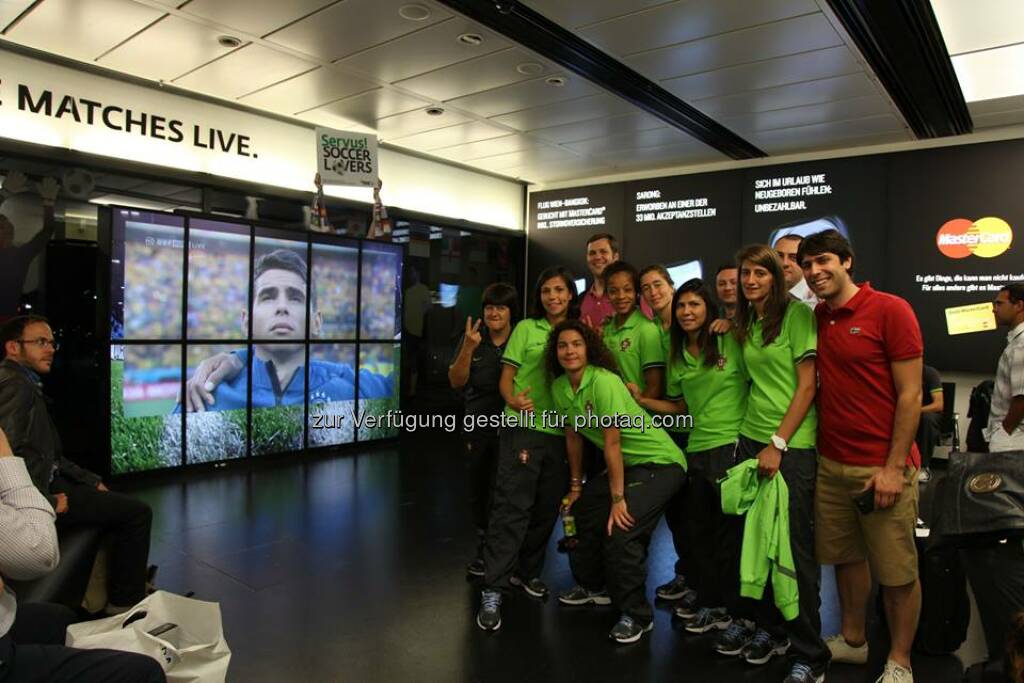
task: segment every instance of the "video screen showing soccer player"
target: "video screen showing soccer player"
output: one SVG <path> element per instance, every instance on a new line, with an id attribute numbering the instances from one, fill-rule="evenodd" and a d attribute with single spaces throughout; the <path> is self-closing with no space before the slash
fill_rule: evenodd
<path id="1" fill-rule="evenodd" d="M 181 417 L 172 413 L 181 379 L 181 347 L 177 344 L 124 345 L 115 343 L 111 348 L 111 427 L 112 473 L 117 474 L 177 466 L 181 464 Z"/>
<path id="2" fill-rule="evenodd" d="M 368 242 L 363 244 L 362 276 L 360 285 L 361 291 L 361 311 L 360 340 L 400 340 L 401 328 L 400 306 L 402 289 L 401 277 L 402 269 L 402 249 L 400 245 Z"/>
<path id="3" fill-rule="evenodd" d="M 356 409 L 355 392 L 356 345 L 351 343 L 310 344 L 309 390 L 308 394 L 309 412 L 307 444 L 310 448 L 354 442 L 355 434 L 353 415 Z"/>
<path id="4" fill-rule="evenodd" d="M 187 463 L 210 462 L 244 457 L 246 453 L 247 432 L 246 387 L 244 380 L 245 368 L 240 354 L 233 354 L 235 344 L 189 344 L 186 348 L 187 377 L 195 377 L 202 363 L 218 358 L 225 353 L 232 354 L 236 364 L 238 374 L 244 377 L 239 383 L 225 377 L 225 385 L 214 391 L 214 403 L 207 403 L 202 396 L 193 394 L 192 404 L 200 409 L 186 412 L 186 459 Z M 175 406 L 175 412 L 181 412 L 180 404 Z M 193 388 L 186 387 L 186 391 L 196 392 Z"/>
<path id="5" fill-rule="evenodd" d="M 357 415 L 384 415 L 389 410 L 398 411 L 400 397 L 397 370 L 400 366 L 400 343 L 365 343 L 360 345 L 359 362 L 359 396 L 357 410 Z M 358 440 L 363 441 L 397 436 L 399 430 L 382 427 L 371 427 L 361 423 L 358 427 Z"/>
<path id="6" fill-rule="evenodd" d="M 357 336 L 357 295 L 359 272 L 358 261 L 359 257 L 358 246 L 355 242 L 336 245 L 314 243 L 312 249 L 312 292 L 316 312 L 320 316 L 318 338 L 333 340 L 355 340 Z"/>
<path id="7" fill-rule="evenodd" d="M 247 340 L 248 332 L 243 315 L 247 307 L 250 281 L 249 264 L 251 236 L 249 226 L 229 223 L 192 219 L 189 225 L 189 239 L 187 335 L 190 340 Z"/>
<path id="8" fill-rule="evenodd" d="M 169 340 L 182 338 L 182 312 L 184 249 L 184 219 L 177 216 L 124 209 L 113 210 L 111 300 L 112 306 L 111 339 L 150 340 Z"/>

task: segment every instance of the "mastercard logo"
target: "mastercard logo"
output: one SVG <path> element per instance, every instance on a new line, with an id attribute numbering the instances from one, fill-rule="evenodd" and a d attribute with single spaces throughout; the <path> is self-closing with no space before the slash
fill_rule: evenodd
<path id="1" fill-rule="evenodd" d="M 1012 243 L 1013 233 L 1008 223 L 1000 218 L 992 217 L 985 217 L 972 222 L 967 219 L 959 218 L 951 220 L 942 225 L 936 236 L 937 247 L 947 257 L 957 259 L 965 258 L 971 255 L 986 258 L 996 257 L 1008 250 Z"/>

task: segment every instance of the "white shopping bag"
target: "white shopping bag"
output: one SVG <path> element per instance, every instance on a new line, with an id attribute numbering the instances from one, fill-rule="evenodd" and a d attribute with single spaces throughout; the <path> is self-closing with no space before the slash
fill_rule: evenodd
<path id="1" fill-rule="evenodd" d="M 149 656 L 160 662 L 170 683 L 224 683 L 231 655 L 223 634 L 219 603 L 199 601 L 163 591 L 157 591 L 141 601 L 126 613 L 108 618 L 71 625 L 67 628 L 66 646 L 88 649 L 110 649 L 133 652 Z"/>

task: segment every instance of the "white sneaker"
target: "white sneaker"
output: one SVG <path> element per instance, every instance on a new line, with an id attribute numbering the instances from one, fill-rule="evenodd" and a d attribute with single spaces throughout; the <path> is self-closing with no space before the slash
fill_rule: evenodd
<path id="1" fill-rule="evenodd" d="M 858 647 L 851 646 L 846 640 L 842 634 L 840 633 L 826 639 L 825 642 L 831 653 L 833 662 L 856 664 L 866 664 L 868 657 L 868 646 L 866 642 Z M 890 683 L 887 678 L 886 683 Z"/>
<path id="2" fill-rule="evenodd" d="M 885 668 L 881 676 L 877 679 L 876 683 L 913 683 L 913 675 L 911 670 L 900 665 L 889 659 L 886 663 Z"/>

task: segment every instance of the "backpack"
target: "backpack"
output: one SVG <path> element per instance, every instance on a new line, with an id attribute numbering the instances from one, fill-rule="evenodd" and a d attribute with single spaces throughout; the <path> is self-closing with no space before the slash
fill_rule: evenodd
<path id="1" fill-rule="evenodd" d="M 971 418 L 966 438 L 966 444 L 968 452 L 983 453 L 988 453 L 988 445 L 983 435 L 983 430 L 988 426 L 994 382 L 993 380 L 985 380 L 977 385 L 972 389 L 969 404 L 968 417 Z"/>

